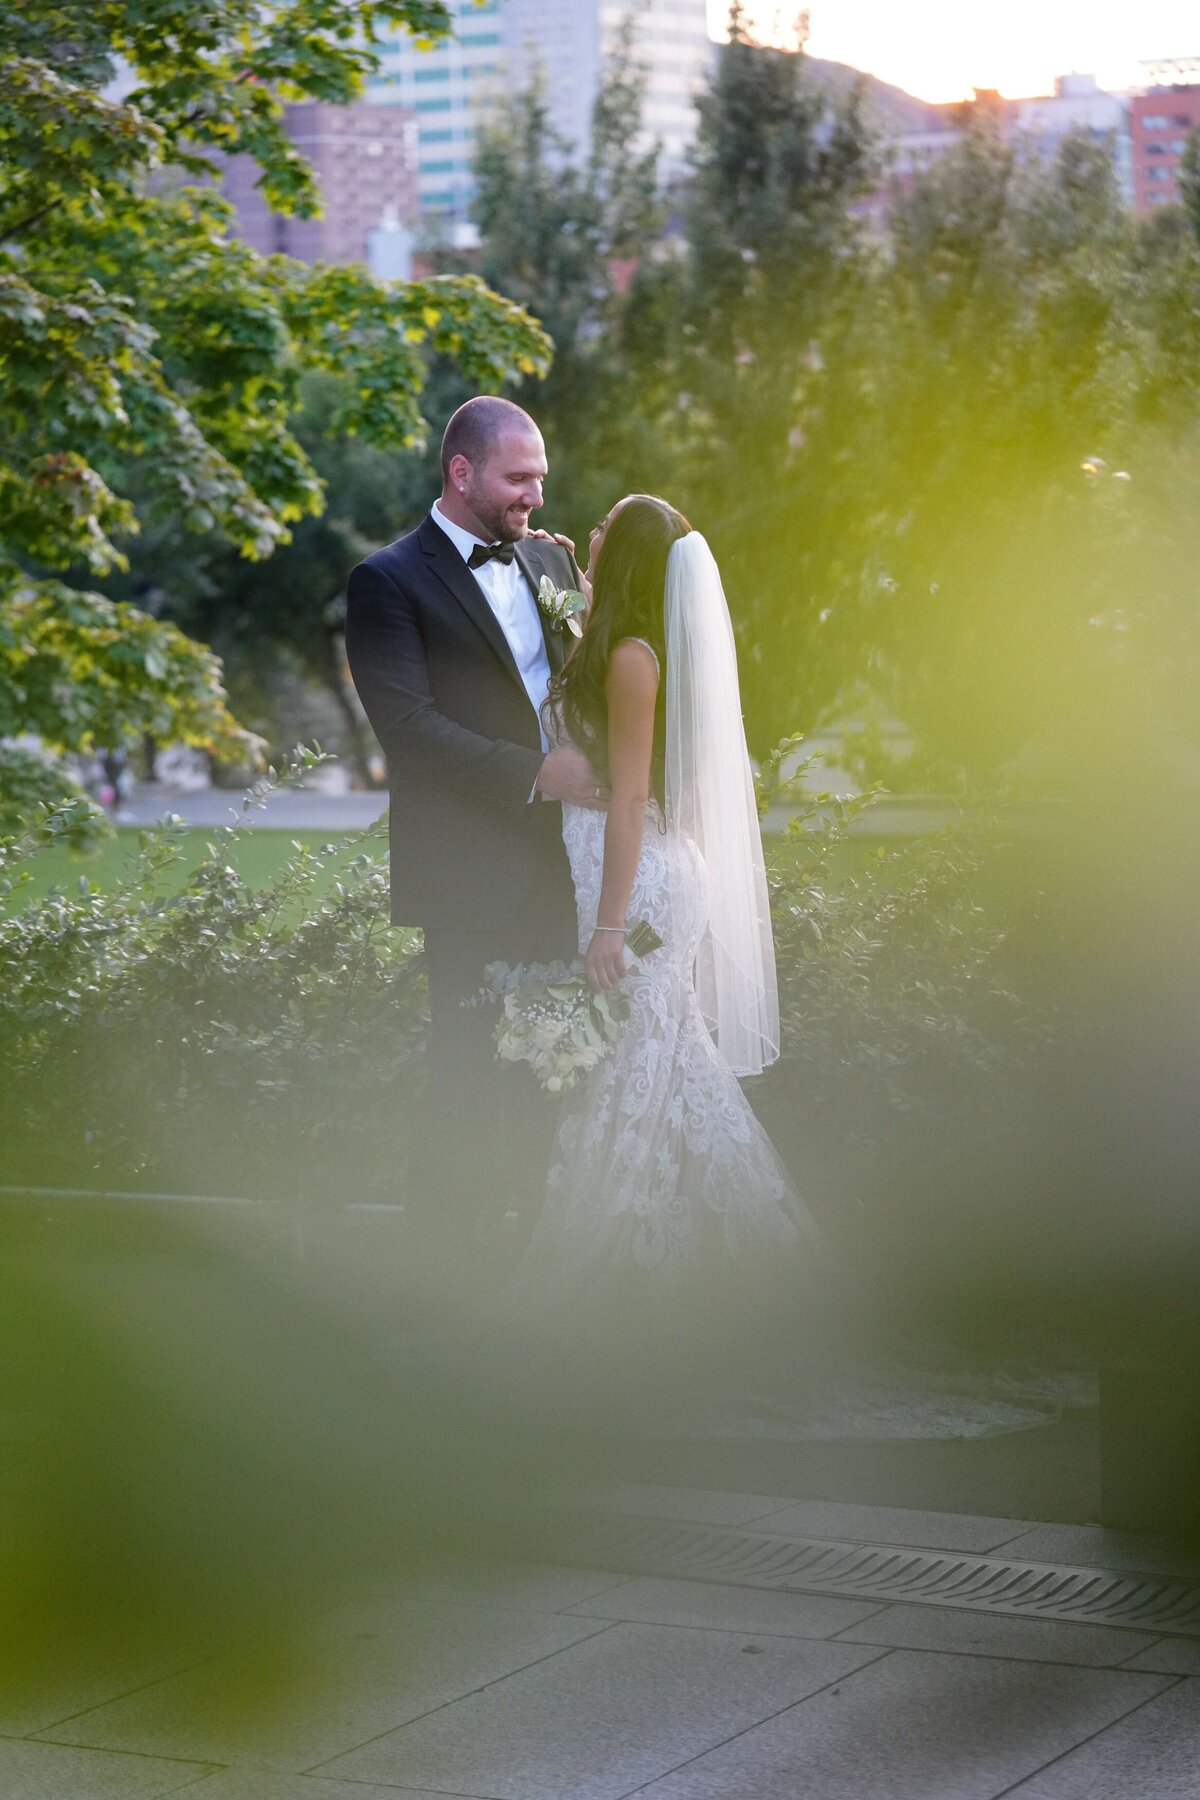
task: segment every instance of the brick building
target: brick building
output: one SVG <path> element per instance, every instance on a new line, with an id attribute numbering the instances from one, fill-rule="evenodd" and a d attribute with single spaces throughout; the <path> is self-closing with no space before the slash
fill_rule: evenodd
<path id="1" fill-rule="evenodd" d="M 1147 65 L 1151 85 L 1131 102 L 1130 126 L 1134 209 L 1140 214 L 1147 214 L 1159 206 L 1179 201 L 1178 171 L 1187 136 L 1192 131 L 1200 130 L 1200 57 Z"/>
<path id="2" fill-rule="evenodd" d="M 273 213 L 258 186 L 259 169 L 249 156 L 229 158 L 222 172 L 221 188 L 236 210 L 235 232 L 264 254 L 283 253 L 303 261 L 369 262 L 374 268 L 384 245 L 391 266 L 378 268 L 380 275 L 404 274 L 403 256 L 396 256 L 396 240 L 404 238 L 417 219 L 417 129 L 414 114 L 400 107 L 383 108 L 363 101 L 341 106 L 309 101 L 285 107 L 285 126 L 294 144 L 314 167 L 325 205 L 322 218 L 305 219 Z"/>

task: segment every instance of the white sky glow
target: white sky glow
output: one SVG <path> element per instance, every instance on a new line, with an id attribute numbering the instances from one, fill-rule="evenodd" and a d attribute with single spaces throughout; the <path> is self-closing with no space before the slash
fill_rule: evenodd
<path id="1" fill-rule="evenodd" d="M 809 0 L 811 55 L 853 65 L 933 102 L 967 98 L 974 87 L 997 88 L 1009 98 L 1051 92 L 1055 75 L 1076 70 L 1094 74 L 1102 87 L 1117 90 L 1145 85 L 1144 60 L 1166 57 L 1200 56 L 1200 8 L 1194 0 L 1088 0 L 1012 0 L 984 5 L 978 0 Z M 764 41 L 792 43 L 799 6 L 775 7 L 773 0 L 745 0 L 754 34 Z M 723 39 L 729 9 L 723 0 L 709 0 L 709 32 Z"/>

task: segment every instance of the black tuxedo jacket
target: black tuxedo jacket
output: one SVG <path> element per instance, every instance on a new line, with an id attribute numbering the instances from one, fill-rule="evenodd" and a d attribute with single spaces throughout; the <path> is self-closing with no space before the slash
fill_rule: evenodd
<path id="1" fill-rule="evenodd" d="M 502 929 L 521 917 L 532 901 L 571 908 L 572 895 L 559 805 L 529 797 L 541 764 L 539 723 L 499 623 L 458 550 L 429 515 L 415 531 L 367 557 L 349 576 L 345 647 L 355 685 L 389 765 L 392 922 L 464 930 Z M 560 587 L 579 588 L 579 573 L 566 550 L 545 540 L 528 540 L 516 546 L 516 559 L 534 594 L 544 572 Z M 552 673 L 561 667 L 565 650 L 563 635 L 540 614 Z"/>

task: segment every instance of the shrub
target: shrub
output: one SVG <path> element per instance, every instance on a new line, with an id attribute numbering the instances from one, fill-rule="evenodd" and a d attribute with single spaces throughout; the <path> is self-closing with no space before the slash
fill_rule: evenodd
<path id="1" fill-rule="evenodd" d="M 215 832 L 207 857 L 180 882 L 179 822 L 144 833 L 124 879 L 105 893 L 81 876 L 76 892 L 58 892 L 0 918 L 0 1129 L 9 1148 L 7 1181 L 316 1200 L 395 1199 L 403 1192 L 405 1143 L 416 1121 L 425 1014 L 418 934 L 389 928 L 383 826 L 312 849 L 298 847 L 278 878 L 257 889 L 237 875 L 228 858 L 240 827 Z M 753 1090 L 771 1131 L 814 1204 L 851 1199 L 887 1204 L 887 1172 L 905 1161 L 925 1169 L 1006 1129 L 1052 1019 L 1013 989 L 1005 969 L 1006 931 L 983 897 L 985 860 L 998 841 L 994 827 L 979 824 L 864 853 L 852 832 L 877 797 L 849 802 L 807 799 L 771 853 L 783 1034 L 782 1060 Z M 765 768 L 763 800 L 781 796 L 780 766 L 796 742 L 789 739 Z M 8 886 L 17 889 L 33 837 L 8 846 Z M 305 751 L 253 796 L 323 758 Z"/>
<path id="2" fill-rule="evenodd" d="M 776 1142 L 816 1210 L 862 1211 L 864 1225 L 914 1201 L 913 1191 L 954 1185 L 953 1171 L 987 1158 L 1017 1126 L 1034 1071 L 1055 1034 L 1053 1004 L 1031 998 L 1010 950 L 1010 922 L 995 901 L 994 869 L 1009 856 L 1018 841 L 996 812 L 978 806 L 953 826 L 915 838 L 874 845 L 854 827 L 866 825 L 882 790 L 876 788 L 851 801 L 824 795 L 802 798 L 769 856 L 781 1006 L 781 1057 L 754 1095 Z M 769 758 L 760 777 L 760 804 L 781 799 L 780 767 L 798 745 L 789 738 Z M 794 793 L 806 763 L 782 786 Z"/>
<path id="3" fill-rule="evenodd" d="M 396 1198 L 403 1180 L 401 1153 L 423 1032 L 422 986 L 414 936 L 387 926 L 387 875 L 378 826 L 356 836 L 360 847 L 329 884 L 330 865 L 345 856 L 346 838 L 313 849 L 298 846 L 279 877 L 257 890 L 240 878 L 227 859 L 241 827 L 217 830 L 205 859 L 178 888 L 181 824 L 175 820 L 146 833 L 120 884 L 104 893 L 81 876 L 76 893 L 58 892 L 0 919 L 0 1134 L 9 1148 L 9 1181 L 275 1197 Z M 18 887 L 28 840 L 8 847 L 9 888 Z M 324 759 L 301 752 L 284 780 Z M 273 775 L 255 790 L 255 799 L 278 781 Z"/>
<path id="4" fill-rule="evenodd" d="M 35 843 L 59 839 L 81 854 L 96 848 L 113 831 L 106 814 L 89 798 L 66 763 L 48 751 L 36 751 L 19 744 L 0 742 L 0 842 L 30 832 Z"/>

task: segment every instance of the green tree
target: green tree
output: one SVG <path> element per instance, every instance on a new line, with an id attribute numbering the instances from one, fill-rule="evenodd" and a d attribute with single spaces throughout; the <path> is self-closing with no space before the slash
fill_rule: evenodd
<path id="1" fill-rule="evenodd" d="M 544 70 L 536 70 L 525 89 L 512 93 L 480 136 L 475 163 L 477 190 L 475 214 L 482 238 L 480 268 L 486 282 L 536 313 L 555 346 L 552 368 L 537 390 L 528 377 L 511 390 L 534 413 L 546 437 L 550 470 L 545 517 L 578 537 L 621 493 L 650 479 L 662 461 L 644 435 L 648 416 L 637 399 L 636 321 L 651 260 L 661 241 L 666 214 L 657 191 L 657 147 L 646 143 L 641 123 L 645 73 L 638 61 L 636 26 L 627 18 L 604 70 L 583 155 L 578 157 L 556 125 Z"/>
<path id="2" fill-rule="evenodd" d="M 1154 684 L 1172 700 L 1157 712 L 1186 733 L 1200 651 L 1187 571 L 1196 565 L 1200 418 L 1200 248 L 1180 207 L 1138 226 L 1121 199 L 1109 147 L 1082 133 L 1046 161 L 1015 142 L 986 104 L 963 108 L 957 142 L 917 181 L 888 189 L 861 92 L 832 89 L 805 55 L 753 44 L 736 9 L 706 94 L 690 178 L 676 194 L 670 226 L 640 237 L 636 277 L 617 293 L 588 162 L 569 167 L 543 91 L 516 97 L 485 144 L 479 209 L 488 279 L 538 310 L 557 342 L 556 367 L 534 405 L 551 445 L 550 517 L 576 530 L 634 486 L 667 493 L 712 540 L 724 570 L 739 641 L 748 730 L 757 751 L 822 720 L 898 714 L 918 743 L 904 779 L 943 785 L 990 783 L 1019 759 L 1054 774 L 1145 722 Z M 875 773 L 900 774 L 860 740 L 856 753 Z"/>
<path id="3" fill-rule="evenodd" d="M 1158 558 L 1156 516 L 1161 522 L 1165 411 L 1195 407 L 1184 391 L 1169 400 L 1155 366 L 1163 354 L 1163 320 L 1154 319 L 1167 271 L 1160 258 L 1137 276 L 1134 228 L 1105 147 L 1083 134 L 1066 139 L 1053 161 L 1018 155 L 983 111 L 975 108 L 957 145 L 895 206 L 872 378 L 873 403 L 862 419 L 859 454 L 878 512 L 873 557 L 863 566 L 877 589 L 870 624 L 877 689 L 912 728 L 943 778 L 956 767 L 988 780 L 1015 758 L 1035 756 L 1059 774 L 1130 716 L 1145 576 Z"/>
<path id="4" fill-rule="evenodd" d="M 429 348 L 452 358 L 471 382 L 490 388 L 545 368 L 547 340 L 521 311 L 469 276 L 383 287 L 362 270 L 262 258 L 228 235 L 229 209 L 205 182 L 215 151 L 256 157 L 265 195 L 277 209 L 311 214 L 321 204 L 311 171 L 282 130 L 284 100 L 349 101 L 377 60 L 376 32 L 395 23 L 428 37 L 448 30 L 449 11 L 435 0 L 285 0 L 264 9 L 252 0 L 215 0 L 201 9 L 177 0 L 68 0 L 31 9 L 20 0 L 0 0 L 0 582 L 0 736 L 30 730 L 64 751 L 149 730 L 245 755 L 212 658 L 173 627 L 78 585 L 125 567 L 125 543 L 143 519 L 169 517 L 176 529 L 222 535 L 243 557 L 264 558 L 323 503 L 321 479 L 291 426 L 306 369 L 341 376 L 329 431 L 399 449 L 423 438 L 419 401 Z M 133 91 L 116 101 L 105 90 L 118 63 L 132 73 Z"/>
<path id="5" fill-rule="evenodd" d="M 844 587 L 855 556 L 843 455 L 872 303 L 871 260 L 856 207 L 876 178 L 875 148 L 859 88 L 835 94 L 814 76 L 804 52 L 765 48 L 750 40 L 736 6 L 709 88 L 701 97 L 699 134 L 684 216 L 687 250 L 678 277 L 678 309 L 656 345 L 655 405 L 677 446 L 670 493 L 712 540 L 725 572 L 740 643 L 751 736 L 759 750 L 813 718 L 842 682 L 837 635 L 825 629 L 832 596 Z"/>
<path id="6" fill-rule="evenodd" d="M 302 406 L 294 417 L 295 434 L 321 480 L 325 506 L 320 516 L 302 518 L 266 562 L 247 562 L 221 537 L 208 533 L 183 548 L 180 531 L 169 521 L 151 523 L 130 548 L 130 569 L 105 583 L 109 592 L 132 600 L 212 646 L 221 659 L 233 709 L 242 722 L 267 741 L 274 760 L 284 756 L 291 744 L 316 737 L 327 750 L 347 758 L 361 779 L 369 779 L 374 742 L 353 693 L 344 658 L 342 631 L 346 577 L 356 561 L 412 524 L 428 504 L 432 480 L 425 455 L 401 455 L 357 438 L 330 432 L 330 421 L 343 399 L 337 377 L 311 372 L 302 379 Z M 440 371 L 434 371 L 434 393 L 440 391 Z"/>

